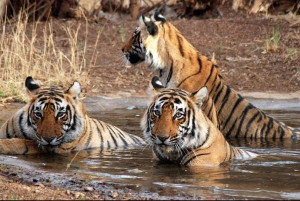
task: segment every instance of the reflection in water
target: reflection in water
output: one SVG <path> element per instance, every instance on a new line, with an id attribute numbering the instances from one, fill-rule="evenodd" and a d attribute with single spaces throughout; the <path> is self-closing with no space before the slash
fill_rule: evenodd
<path id="1" fill-rule="evenodd" d="M 84 150 L 76 153 L 61 155 L 51 155 L 17 156 L 21 164 L 23 162 L 30 163 L 32 167 L 43 170 L 56 173 L 63 173 L 72 159 L 75 157 L 67 173 L 74 174 L 79 178 L 117 184 L 121 186 L 126 186 L 135 190 L 146 192 L 156 192 L 162 195 L 187 195 L 209 199 L 232 198 L 237 199 L 241 198 L 256 199 L 298 199 L 300 196 L 300 164 L 299 156 L 300 152 L 300 140 L 293 140 L 289 139 L 281 140 L 266 140 L 260 139 L 256 140 L 246 139 L 229 139 L 230 144 L 258 154 L 260 156 L 251 160 L 242 160 L 224 163 L 219 167 L 208 168 L 202 167 L 180 167 L 176 165 L 166 164 L 162 164 L 153 159 L 151 148 L 146 146 L 144 149 L 130 149 L 103 151 L 98 149 Z M 142 136 L 139 126 L 139 122 L 141 117 L 144 112 L 144 108 L 128 110 L 126 109 L 116 109 L 112 111 L 90 114 L 91 117 L 98 118 L 121 128 L 126 131 L 137 135 Z M 289 111 L 269 111 L 270 114 L 289 125 L 300 125 L 299 115 L 295 112 Z M 6 118 L 0 115 L 0 121 Z"/>

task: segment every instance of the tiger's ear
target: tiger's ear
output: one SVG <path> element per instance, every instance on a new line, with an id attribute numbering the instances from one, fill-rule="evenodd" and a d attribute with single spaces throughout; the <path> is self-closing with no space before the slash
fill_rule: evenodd
<path id="1" fill-rule="evenodd" d="M 153 36 L 157 34 L 158 32 L 158 28 L 156 24 L 152 21 L 151 20 L 151 19 L 142 15 L 139 20 L 140 26 L 141 28 L 143 25 L 146 26 L 147 32 L 151 35 Z"/>
<path id="2" fill-rule="evenodd" d="M 164 89 L 165 89 L 165 88 L 157 76 L 154 76 L 152 79 L 150 84 L 149 85 L 148 90 L 148 94 L 153 95 L 155 95 L 159 93 Z"/>
<path id="3" fill-rule="evenodd" d="M 194 99 L 194 100 L 197 105 L 200 106 L 202 105 L 203 101 L 207 94 L 207 87 L 202 87 L 200 90 L 190 96 Z"/>
<path id="4" fill-rule="evenodd" d="M 29 97 L 33 97 L 36 93 L 37 89 L 41 88 L 40 87 L 33 79 L 31 76 L 28 76 L 25 81 L 25 94 L 29 96 Z"/>
<path id="5" fill-rule="evenodd" d="M 78 100 L 82 89 L 80 83 L 78 81 L 74 81 L 73 84 L 66 92 L 68 94 L 75 100 Z"/>
<path id="6" fill-rule="evenodd" d="M 166 18 L 161 14 L 159 12 L 155 12 L 151 17 L 151 20 L 154 21 L 161 21 L 162 23 L 166 22 Z"/>

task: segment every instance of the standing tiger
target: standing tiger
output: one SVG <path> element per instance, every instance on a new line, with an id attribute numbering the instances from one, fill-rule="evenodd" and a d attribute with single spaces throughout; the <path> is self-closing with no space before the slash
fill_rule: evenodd
<path id="1" fill-rule="evenodd" d="M 181 165 L 194 166 L 216 166 L 223 162 L 235 159 L 249 159 L 255 157 L 256 154 L 234 147 L 230 146 L 223 135 L 202 111 L 201 108 L 202 100 L 206 97 L 207 89 L 205 86 L 198 91 L 191 94 L 181 89 L 163 88 L 162 84 L 158 81 L 158 77 L 152 78 L 152 85 L 155 96 L 146 111 L 141 121 L 141 125 L 146 142 L 152 146 L 154 153 L 160 161 L 169 162 Z"/>
<path id="2" fill-rule="evenodd" d="M 219 69 L 217 65 L 210 61 L 192 46 L 173 25 L 169 22 L 159 13 L 155 13 L 150 19 L 142 15 L 139 20 L 139 28 L 135 29 L 134 37 L 124 44 L 122 50 L 129 64 L 134 65 L 145 60 L 150 69 L 158 73 L 163 85 L 168 88 L 180 88 L 193 93 L 206 86 L 208 90 L 208 95 L 203 102 L 202 109 L 208 117 L 226 137 L 263 138 L 297 138 L 300 134 L 300 132 L 269 116 L 251 104 L 239 94 L 224 83 Z M 139 60 L 136 58 L 143 53 Z"/>
<path id="3" fill-rule="evenodd" d="M 79 98 L 81 91 L 81 86 L 79 82 L 75 81 L 70 88 L 66 89 L 57 86 L 43 87 L 39 87 L 31 77 L 27 77 L 25 82 L 26 92 L 30 99 L 28 103 L 3 124 L 0 130 L 0 154 L 34 154 L 46 152 L 63 153 L 96 147 L 104 149 L 123 147 L 134 145 L 139 146 L 145 143 L 141 138 L 125 132 L 116 127 L 101 121 L 88 117 L 83 103 Z"/>

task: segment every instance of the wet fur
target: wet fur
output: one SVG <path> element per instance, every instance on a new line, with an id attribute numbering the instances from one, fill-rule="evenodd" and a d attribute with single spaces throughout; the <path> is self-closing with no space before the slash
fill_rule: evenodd
<path id="1" fill-rule="evenodd" d="M 153 147 L 153 151 L 158 159 L 165 162 L 169 162 L 181 165 L 196 166 L 216 166 L 223 162 L 235 159 L 247 159 L 255 157 L 257 155 L 229 145 L 222 134 L 216 127 L 206 116 L 199 107 L 206 92 L 202 89 L 194 95 L 192 95 L 180 89 L 161 89 L 154 97 L 143 117 L 141 122 L 141 126 L 143 130 L 145 140 Z"/>
<path id="2" fill-rule="evenodd" d="M 97 147 L 103 149 L 116 148 L 130 146 L 138 146 L 144 144 L 144 141 L 138 137 L 127 133 L 116 127 L 99 120 L 91 118 L 87 116 L 83 102 L 79 98 L 81 87 L 78 82 L 74 82 L 72 86 L 68 89 L 53 86 L 45 88 L 40 88 L 31 78 L 26 79 L 27 94 L 31 97 L 30 101 L 2 125 L 0 131 L 0 154 L 34 154 L 47 152 L 66 153 L 83 149 L 93 148 Z"/>

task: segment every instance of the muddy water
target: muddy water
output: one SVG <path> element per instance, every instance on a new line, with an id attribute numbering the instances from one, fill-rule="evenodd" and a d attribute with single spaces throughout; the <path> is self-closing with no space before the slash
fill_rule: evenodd
<path id="1" fill-rule="evenodd" d="M 67 172 L 70 175 L 75 175 L 79 178 L 84 179 L 87 183 L 97 181 L 108 183 L 113 183 L 117 186 L 125 186 L 141 192 L 155 192 L 163 196 L 192 196 L 196 198 L 211 199 L 231 198 L 236 199 L 242 198 L 255 199 L 300 199 L 300 140 L 255 140 L 233 139 L 229 142 L 234 145 L 259 154 L 260 156 L 252 160 L 239 161 L 223 164 L 219 167 L 213 168 L 195 168 L 179 167 L 175 165 L 171 165 L 161 164 L 152 158 L 152 153 L 149 147 L 142 149 L 133 149 L 102 151 L 98 149 L 94 149 L 77 153 L 62 155 L 16 156 L 4 156 L 10 159 L 11 163 L 16 165 L 25 166 L 35 169 L 54 173 L 64 173 L 69 163 L 72 162 Z M 142 136 L 139 126 L 139 121 L 146 107 L 130 107 L 118 109 L 100 111 L 96 113 L 89 111 L 90 116 L 108 122 L 136 135 Z M 268 108 L 267 113 L 273 116 L 289 125 L 296 127 L 300 125 L 300 107 L 285 107 L 281 106 L 276 108 Z M 0 124 L 20 107 L 19 105 L 12 105 L 1 111 L 0 118 Z"/>

